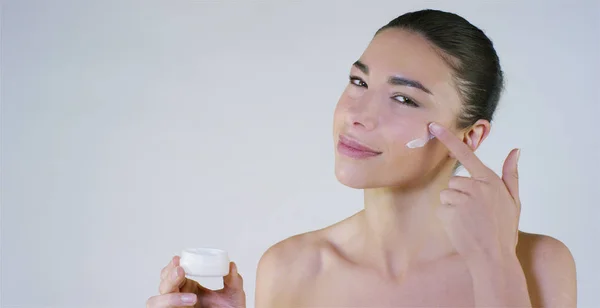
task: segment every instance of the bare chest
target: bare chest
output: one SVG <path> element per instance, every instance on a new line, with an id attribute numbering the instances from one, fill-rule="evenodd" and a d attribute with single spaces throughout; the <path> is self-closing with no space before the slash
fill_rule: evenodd
<path id="1" fill-rule="evenodd" d="M 391 282 L 365 272 L 348 270 L 333 271 L 316 278 L 311 284 L 306 285 L 305 290 L 300 292 L 301 296 L 295 297 L 288 307 L 419 307 L 470 307 L 474 306 L 471 278 L 468 272 L 461 268 L 446 268 L 439 270 L 409 275 L 396 282 Z"/>

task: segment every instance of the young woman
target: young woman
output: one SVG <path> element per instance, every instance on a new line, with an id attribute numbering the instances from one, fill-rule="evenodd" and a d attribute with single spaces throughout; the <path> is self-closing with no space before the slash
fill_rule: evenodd
<path id="1" fill-rule="evenodd" d="M 288 238 L 272 246 L 261 258 L 257 274 L 255 304 L 257 308 L 308 307 L 576 307 L 576 281 L 574 261 L 567 247 L 559 241 L 547 236 L 518 232 L 520 208 L 517 165 L 519 150 L 509 152 L 500 177 L 482 163 L 473 153 L 489 135 L 491 121 L 503 88 L 503 74 L 493 44 L 482 31 L 455 14 L 433 10 L 424 10 L 401 15 L 379 30 L 362 55 L 351 67 L 349 83 L 338 103 L 334 117 L 335 171 L 337 179 L 348 187 L 364 189 L 364 210 L 332 226 Z M 161 273 L 160 295 L 148 299 L 148 307 L 246 307 L 242 279 L 233 263 L 222 290 L 211 291 L 186 278 L 176 255 Z M 469 171 L 470 177 L 455 176 L 457 164 L 461 164 Z"/>

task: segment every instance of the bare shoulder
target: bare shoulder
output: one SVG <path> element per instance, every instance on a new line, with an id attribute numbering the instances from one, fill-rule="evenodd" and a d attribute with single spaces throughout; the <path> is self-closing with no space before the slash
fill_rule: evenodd
<path id="1" fill-rule="evenodd" d="M 572 254 L 568 247 L 561 241 L 550 236 L 538 234 L 519 232 L 519 238 L 517 248 L 517 255 L 521 264 L 526 277 L 531 299 L 534 306 L 542 306 L 547 307 L 564 306 L 575 307 L 576 303 L 576 273 L 575 262 Z"/>
<path id="2" fill-rule="evenodd" d="M 267 271 L 274 268 L 279 269 L 283 266 L 290 269 L 300 265 L 314 267 L 318 267 L 319 255 L 319 248 L 321 240 L 319 231 L 313 231 L 292 236 L 281 241 L 275 244 L 265 251 L 259 262 L 258 271 L 261 272 L 261 269 Z"/>
<path id="3" fill-rule="evenodd" d="M 310 282 L 319 272 L 321 267 L 321 253 L 325 240 L 323 234 L 323 230 L 318 230 L 292 236 L 277 243 L 267 249 L 260 259 L 258 266 L 256 277 L 255 307 L 278 307 L 293 300 L 294 290 L 302 289 L 305 284 Z"/>
<path id="4" fill-rule="evenodd" d="M 527 261 L 526 263 L 534 265 L 558 265 L 560 264 L 565 266 L 574 265 L 574 259 L 568 247 L 564 243 L 557 239 L 550 236 L 539 234 L 519 232 L 519 236 L 517 248 L 517 254 L 520 260 Z"/>
<path id="5" fill-rule="evenodd" d="M 286 277 L 297 268 L 300 268 L 302 276 L 306 278 L 313 277 L 320 272 L 324 262 L 337 248 L 335 242 L 344 241 L 347 237 L 352 235 L 353 223 L 356 219 L 358 215 L 355 215 L 325 228 L 292 236 L 281 241 L 273 245 L 264 253 L 259 262 L 258 271 L 267 273 L 277 269 L 286 268 Z"/>
<path id="6" fill-rule="evenodd" d="M 335 243 L 348 236 L 358 215 L 353 216 L 325 228 L 291 236 L 271 246 L 262 256 L 259 261 L 256 275 L 255 308 L 285 307 L 298 300 L 295 296 L 301 296 L 297 290 L 303 290 L 312 285 L 327 265 L 336 260 L 339 246 Z"/>

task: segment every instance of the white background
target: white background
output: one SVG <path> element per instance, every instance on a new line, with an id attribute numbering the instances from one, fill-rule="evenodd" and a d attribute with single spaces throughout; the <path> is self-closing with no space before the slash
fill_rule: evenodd
<path id="1" fill-rule="evenodd" d="M 147 298 L 157 293 L 160 269 L 183 247 L 212 246 L 228 250 L 245 279 L 249 307 L 253 307 L 255 270 L 261 254 L 273 244 L 289 236 L 330 225 L 362 208 L 362 193 L 337 184 L 333 171 L 332 117 L 334 105 L 346 84 L 351 63 L 359 57 L 377 29 L 404 12 L 430 7 L 458 13 L 487 32 L 494 42 L 507 77 L 507 90 L 501 102 L 491 136 L 477 152 L 481 160 L 498 172 L 510 148 L 522 147 L 520 169 L 523 206 L 521 230 L 551 235 L 566 243 L 576 258 L 580 307 L 597 307 L 600 284 L 598 208 L 600 141 L 597 119 L 600 114 L 600 2 L 596 1 L 247 1 L 3 1 L 2 5 L 2 72 L 1 307 L 143 307 Z"/>

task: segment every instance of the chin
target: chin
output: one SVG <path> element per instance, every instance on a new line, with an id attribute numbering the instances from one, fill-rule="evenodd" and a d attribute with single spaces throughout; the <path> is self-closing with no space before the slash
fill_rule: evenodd
<path id="1" fill-rule="evenodd" d="M 340 161 L 336 160 L 335 167 L 335 174 L 337 181 L 348 187 L 356 189 L 366 189 L 390 187 L 405 187 L 413 184 L 419 182 L 420 178 L 419 173 L 414 170 L 408 170 L 401 168 L 394 168 L 389 166 L 349 163 L 345 161 Z M 390 174 L 390 170 L 395 170 L 393 175 Z"/>
<path id="2" fill-rule="evenodd" d="M 352 168 L 336 166 L 335 170 L 335 174 L 338 181 L 342 184 L 348 187 L 356 189 L 364 189 L 377 187 L 370 178 L 369 174 L 366 170 L 362 170 L 358 168 Z"/>

